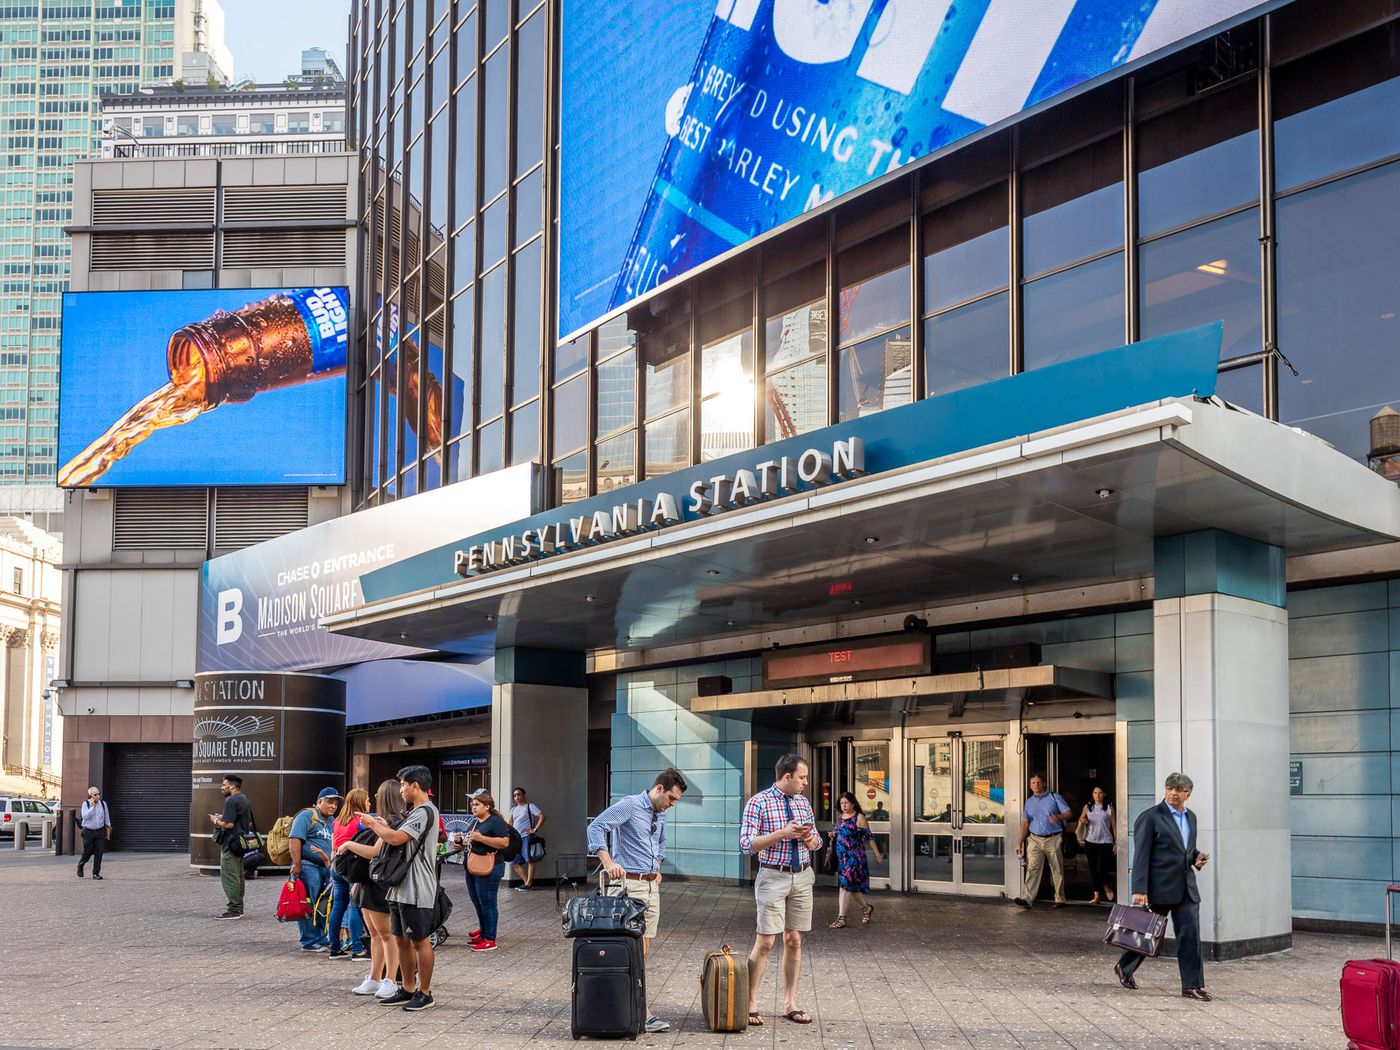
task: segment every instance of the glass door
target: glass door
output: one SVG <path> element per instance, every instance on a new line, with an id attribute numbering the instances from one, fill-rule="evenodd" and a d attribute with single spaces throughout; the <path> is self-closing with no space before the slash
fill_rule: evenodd
<path id="1" fill-rule="evenodd" d="M 1005 888 L 1006 827 L 1005 816 L 1005 744 L 1003 736 L 964 737 L 958 734 L 917 739 L 912 742 L 913 802 L 913 882 L 917 889 L 980 895 L 999 895 Z"/>

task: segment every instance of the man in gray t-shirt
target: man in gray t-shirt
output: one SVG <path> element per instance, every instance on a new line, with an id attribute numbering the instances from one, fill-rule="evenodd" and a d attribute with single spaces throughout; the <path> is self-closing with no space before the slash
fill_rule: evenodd
<path id="1" fill-rule="evenodd" d="M 428 937 L 433 931 L 438 882 L 436 861 L 439 832 L 439 812 L 429 799 L 432 775 L 426 766 L 414 765 L 398 771 L 400 792 L 409 810 L 408 817 L 395 829 L 371 814 L 363 814 L 360 821 L 387 846 L 409 845 L 410 867 L 402 882 L 388 889 L 385 895 L 392 908 L 392 931 L 399 943 L 402 984 L 398 993 L 380 1001 L 381 1005 L 401 1005 L 404 1010 L 414 1012 L 428 1009 L 435 1005 L 430 989 L 435 955 Z"/>
<path id="2" fill-rule="evenodd" d="M 510 821 L 521 836 L 522 843 L 521 852 L 517 857 L 509 858 L 515 872 L 522 881 L 515 890 L 532 890 L 536 864 L 530 857 L 532 839 L 538 838 L 545 819 L 543 812 L 527 798 L 525 790 L 517 786 L 512 793 L 513 804 L 509 812 Z"/>

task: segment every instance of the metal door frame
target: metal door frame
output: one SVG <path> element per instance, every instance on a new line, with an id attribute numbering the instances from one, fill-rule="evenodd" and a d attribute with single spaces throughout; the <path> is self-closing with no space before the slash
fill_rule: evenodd
<path id="1" fill-rule="evenodd" d="M 966 824 L 961 815 L 964 752 L 961 743 L 975 739 L 1000 739 L 1003 746 L 1004 822 L 1001 826 L 1004 855 L 1014 855 L 1012 829 L 1019 825 L 1019 800 L 1013 798 L 1011 752 L 1015 750 L 1019 737 L 1014 723 L 998 722 L 913 727 L 909 730 L 903 752 L 906 771 L 902 808 L 907 816 L 901 842 L 905 847 L 901 872 L 904 885 L 913 891 L 953 895 L 991 897 L 1007 895 L 1010 875 L 1009 871 L 1001 883 L 966 883 L 962 877 L 962 845 Z M 951 779 L 955 787 L 953 793 L 957 808 L 950 813 L 951 822 L 947 824 L 915 820 L 913 771 L 917 766 L 914 751 L 919 743 L 953 741 Z M 915 836 L 928 834 L 953 836 L 953 877 L 951 881 L 919 880 L 914 877 Z M 997 839 L 996 833 L 966 835 L 970 838 Z M 989 829 L 995 825 L 974 825 Z"/>

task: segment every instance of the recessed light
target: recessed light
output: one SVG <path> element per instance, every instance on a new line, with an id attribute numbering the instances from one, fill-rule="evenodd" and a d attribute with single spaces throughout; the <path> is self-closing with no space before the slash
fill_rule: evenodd
<path id="1" fill-rule="evenodd" d="M 1102 500 L 1106 500 L 1112 497 L 1116 493 L 1112 488 L 1102 487 L 1095 490 L 1095 495 Z"/>
<path id="2" fill-rule="evenodd" d="M 591 603 L 595 601 L 594 595 L 588 594 L 584 596 L 584 601 Z"/>
<path id="3" fill-rule="evenodd" d="M 736 621 L 732 620 L 726 620 L 727 626 L 732 627 L 736 625 Z"/>
<path id="4" fill-rule="evenodd" d="M 720 574 L 719 570 L 714 568 L 707 569 L 707 574 L 711 576 L 717 576 Z"/>
<path id="5" fill-rule="evenodd" d="M 879 536 L 866 536 L 863 541 L 868 545 L 872 545 L 879 542 Z"/>
<path id="6" fill-rule="evenodd" d="M 1012 582 L 1020 582 L 1022 578 L 1021 573 L 1013 573 L 1010 578 Z"/>
<path id="7" fill-rule="evenodd" d="M 859 606 L 863 605 L 863 601 L 860 599 L 854 599 L 851 604 L 854 606 Z"/>
<path id="8" fill-rule="evenodd" d="M 492 622 L 495 620 L 495 616 L 492 614 L 486 614 L 485 618 L 487 622 Z"/>

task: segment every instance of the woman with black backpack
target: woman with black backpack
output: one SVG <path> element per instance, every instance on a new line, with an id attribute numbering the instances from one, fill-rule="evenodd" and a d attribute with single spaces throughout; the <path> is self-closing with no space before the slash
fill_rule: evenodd
<path id="1" fill-rule="evenodd" d="M 371 973 L 352 991 L 358 995 L 373 995 L 382 1001 L 397 993 L 398 985 L 395 979 L 399 969 L 399 953 L 397 939 L 392 935 L 390 907 L 384 888 L 369 878 L 369 861 L 379 854 L 384 845 L 373 832 L 366 827 L 338 848 L 334 865 L 352 885 L 352 896 L 370 930 Z M 376 813 L 382 821 L 395 828 L 404 819 L 405 810 L 397 779 L 387 779 L 380 784 L 376 796 Z"/>
<path id="2" fill-rule="evenodd" d="M 332 865 L 330 875 L 332 886 L 332 899 L 327 929 L 330 940 L 329 959 L 367 959 L 372 956 L 364 944 L 365 927 L 359 907 L 351 900 L 351 882 L 338 870 L 336 865 Z M 337 848 L 352 839 L 361 829 L 360 816 L 369 809 L 368 793 L 361 787 L 348 790 L 332 826 L 333 847 Z M 349 952 L 341 939 L 342 922 L 350 936 Z"/>
<path id="3" fill-rule="evenodd" d="M 505 857 L 514 841 L 515 853 L 519 851 L 518 836 L 497 811 L 492 796 L 484 792 L 471 799 L 470 806 L 477 823 L 467 834 L 468 851 L 466 867 L 467 888 L 478 918 L 479 928 L 470 935 L 472 951 L 483 952 L 495 950 L 498 927 L 498 898 L 499 888 L 505 869 Z"/>

